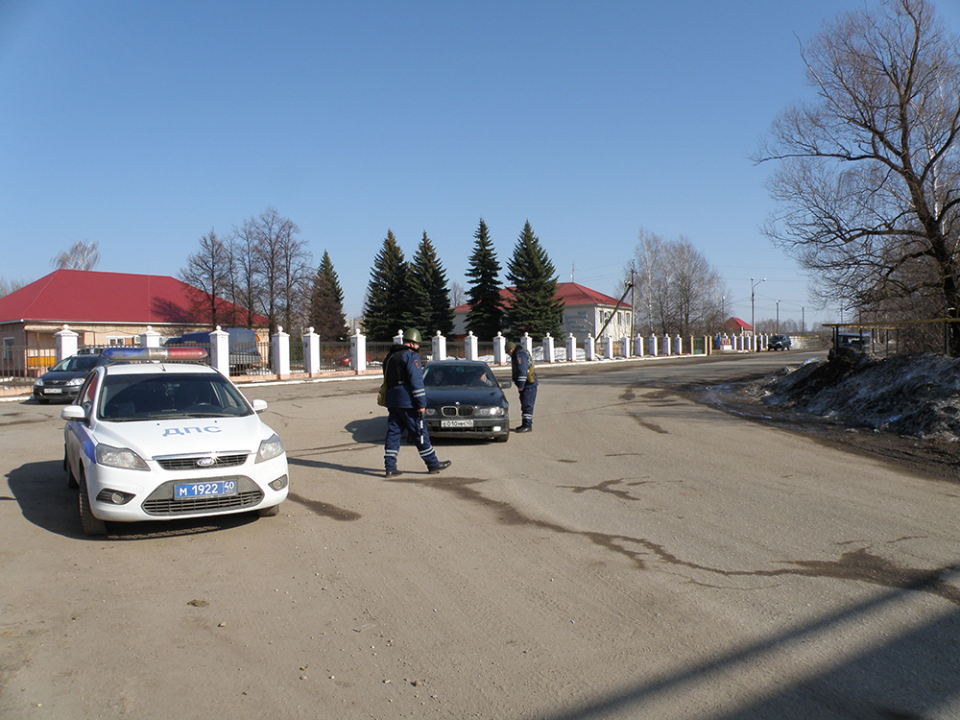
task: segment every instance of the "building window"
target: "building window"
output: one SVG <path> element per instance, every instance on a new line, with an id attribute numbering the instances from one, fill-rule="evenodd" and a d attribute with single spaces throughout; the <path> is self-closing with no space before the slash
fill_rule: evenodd
<path id="1" fill-rule="evenodd" d="M 3 338 L 3 353 L 2 360 L 13 360 L 13 354 L 14 338 L 9 337 L 7 338 Z"/>

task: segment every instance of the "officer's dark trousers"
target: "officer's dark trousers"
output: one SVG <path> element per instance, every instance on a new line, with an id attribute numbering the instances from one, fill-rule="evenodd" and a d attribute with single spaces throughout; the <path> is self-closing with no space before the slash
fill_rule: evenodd
<path id="1" fill-rule="evenodd" d="M 537 393 L 537 385 L 528 385 L 523 386 L 525 387 L 519 391 L 519 397 L 521 409 L 521 426 L 532 428 L 534 407 Z"/>
<path id="2" fill-rule="evenodd" d="M 410 408 L 388 408 L 388 425 L 385 446 L 384 464 L 387 472 L 395 471 L 397 467 L 397 458 L 402 437 L 405 433 L 408 437 L 417 439 L 417 446 L 421 458 L 429 469 L 437 466 L 439 461 L 431 444 L 427 429 L 418 411 Z"/>

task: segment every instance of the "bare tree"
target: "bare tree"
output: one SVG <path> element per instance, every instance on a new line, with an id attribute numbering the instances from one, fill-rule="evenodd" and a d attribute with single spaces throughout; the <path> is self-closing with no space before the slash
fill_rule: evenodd
<path id="1" fill-rule="evenodd" d="M 861 10 L 840 16 L 802 51 L 809 81 L 818 94 L 815 103 L 786 109 L 774 123 L 771 137 L 755 159 L 779 162 L 769 187 L 781 208 L 764 229 L 767 235 L 814 273 L 815 288 L 822 300 L 864 312 L 890 312 L 913 318 L 934 316 L 960 308 L 957 250 L 960 155 L 960 54 L 956 37 L 947 34 L 926 0 L 889 0 L 873 11 Z M 950 343 L 955 353 L 960 351 L 960 329 L 955 327 Z"/>
<path id="2" fill-rule="evenodd" d="M 25 280 L 17 280 L 9 281 L 3 278 L 0 278 L 0 298 L 20 289 L 28 284 Z"/>
<path id="3" fill-rule="evenodd" d="M 294 237 L 299 231 L 298 225 L 286 220 L 282 227 L 282 237 L 279 246 L 282 298 L 282 309 L 284 325 L 288 330 L 305 327 L 309 324 L 307 319 L 309 315 L 313 276 L 313 256 L 307 249 L 307 242 Z"/>
<path id="4" fill-rule="evenodd" d="M 61 253 L 51 260 L 51 264 L 58 269 L 91 270 L 99 263 L 100 257 L 97 240 L 90 242 L 77 242 L 67 251 Z"/>
<path id="5" fill-rule="evenodd" d="M 191 298 L 197 319 L 214 327 L 221 322 L 226 322 L 226 318 L 221 318 L 219 310 L 223 303 L 218 301 L 226 292 L 230 284 L 230 262 L 228 246 L 217 235 L 212 228 L 209 233 L 201 237 L 199 251 L 188 257 L 186 267 L 180 270 L 180 279 L 195 290 Z"/>
<path id="6" fill-rule="evenodd" d="M 232 284 L 234 288 L 234 302 L 238 303 L 248 310 L 245 320 L 247 328 L 252 327 L 253 321 L 252 315 L 260 305 L 260 281 L 256 251 L 258 235 L 255 222 L 252 218 L 238 227 L 234 227 L 233 235 L 230 242 L 232 263 Z"/>
<path id="7" fill-rule="evenodd" d="M 710 266 L 705 257 L 685 237 L 675 241 L 665 240 L 654 234 L 641 230 L 635 260 L 625 269 L 626 275 L 623 288 L 632 280 L 638 306 L 635 310 L 638 330 L 647 333 L 692 335 L 716 332 L 722 323 L 721 310 L 718 300 L 723 294 L 723 285 L 718 272 Z"/>
<path id="8" fill-rule="evenodd" d="M 242 278 L 241 287 L 245 287 L 251 301 L 248 307 L 259 310 L 268 320 L 271 334 L 282 324 L 290 329 L 297 323 L 302 324 L 308 310 L 310 282 L 312 278 L 312 256 L 306 248 L 307 242 L 294 237 L 300 232 L 299 227 L 289 219 L 281 217 L 273 207 L 269 207 L 259 216 L 248 220 L 235 232 L 238 246 L 238 268 Z"/>
<path id="9" fill-rule="evenodd" d="M 466 291 L 461 285 L 456 282 L 452 282 L 450 286 L 449 293 L 450 306 L 455 309 L 466 302 Z"/>

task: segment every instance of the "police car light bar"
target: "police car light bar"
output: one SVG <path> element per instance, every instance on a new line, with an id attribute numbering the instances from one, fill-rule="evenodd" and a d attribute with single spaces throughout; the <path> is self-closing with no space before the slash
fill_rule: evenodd
<path id="1" fill-rule="evenodd" d="M 208 356 L 208 352 L 205 348 L 195 347 L 167 348 L 153 347 L 146 348 L 107 348 L 102 353 L 105 358 L 114 361 L 194 361 L 203 359 Z"/>

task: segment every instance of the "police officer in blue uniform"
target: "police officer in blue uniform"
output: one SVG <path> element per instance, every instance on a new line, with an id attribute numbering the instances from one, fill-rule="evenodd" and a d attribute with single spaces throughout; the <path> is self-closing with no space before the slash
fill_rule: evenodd
<path id="1" fill-rule="evenodd" d="M 521 408 L 521 425 L 514 430 L 520 433 L 532 432 L 534 406 L 536 399 L 538 382 L 534 365 L 526 350 L 511 341 L 506 343 L 506 350 L 511 357 L 512 379 L 518 388 Z"/>
<path id="2" fill-rule="evenodd" d="M 422 336 L 417 329 L 408 329 L 403 336 L 403 344 L 393 344 L 383 363 L 382 367 L 386 388 L 386 405 L 388 409 L 388 425 L 385 446 L 384 464 L 387 478 L 402 474 L 397 468 L 397 457 L 402 436 L 406 434 L 408 438 L 414 438 L 421 457 L 430 473 L 437 473 L 451 465 L 450 461 L 439 461 L 433 448 L 423 418 L 425 407 L 425 393 L 421 363 L 418 351 Z"/>

